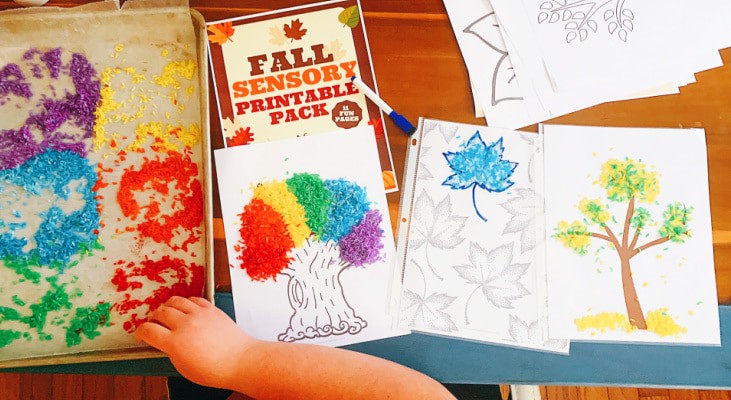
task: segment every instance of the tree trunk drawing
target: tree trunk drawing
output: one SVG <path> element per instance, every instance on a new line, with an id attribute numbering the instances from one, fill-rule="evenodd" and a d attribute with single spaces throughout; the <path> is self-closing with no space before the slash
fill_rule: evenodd
<path id="1" fill-rule="evenodd" d="M 624 225 L 621 247 L 617 249 L 620 259 L 623 291 L 628 318 L 631 325 L 641 330 L 646 330 L 647 326 L 637 293 L 632 274 L 630 260 L 632 251 L 629 247 L 629 237 L 632 218 L 635 212 L 635 197 L 633 196 L 629 202 Z M 636 240 L 632 240 L 632 244 L 636 243 Z"/>
<path id="2" fill-rule="evenodd" d="M 603 200 L 585 197 L 579 201 L 578 208 L 584 217 L 583 221 L 560 221 L 553 236 L 566 247 L 583 256 L 588 254 L 594 239 L 605 241 L 616 251 L 620 265 L 620 274 L 627 319 L 633 330 L 648 330 L 662 335 L 655 326 L 648 326 L 637 291 L 632 268 L 632 259 L 650 249 L 668 242 L 683 243 L 691 236 L 689 225 L 693 208 L 677 201 L 667 204 L 662 214 L 662 222 L 657 232 L 659 236 L 644 244 L 638 243 L 642 237 L 651 237 L 650 233 L 642 232 L 649 228 L 659 225 L 653 220 L 651 211 L 641 206 L 636 207 L 636 203 L 656 204 L 660 189 L 657 171 L 650 170 L 641 160 L 637 161 L 626 156 L 623 160 L 611 158 L 602 164 L 599 179 L 593 182 L 606 190 L 606 198 L 613 203 L 627 203 L 624 221 L 616 235 L 609 224 L 619 223 L 612 215 L 613 211 Z M 616 330 L 616 325 L 608 326 L 607 321 L 597 321 L 592 325 Z M 577 318 L 576 322 L 578 330 L 584 330 L 588 327 Z M 642 264 L 643 268 L 655 267 L 657 263 L 647 262 Z M 625 9 L 621 12 L 631 19 L 631 12 Z M 582 2 L 581 0 L 571 3 L 563 3 L 568 7 Z M 595 316 L 613 315 L 615 312 L 604 312 Z M 600 227 L 600 231 L 592 232 L 590 226 Z M 622 7 L 624 0 L 618 0 L 618 7 Z M 611 18 L 611 14 L 606 14 L 605 19 Z M 553 4 L 559 4 L 557 0 L 553 0 Z"/>
<path id="3" fill-rule="evenodd" d="M 630 263 L 629 259 L 625 255 L 620 255 L 621 261 L 621 274 L 625 303 L 630 324 L 641 330 L 646 330 L 647 326 L 644 315 L 636 290 L 632 275 Z"/>
<path id="4" fill-rule="evenodd" d="M 637 292 L 633 277 L 630 260 L 635 256 L 647 249 L 666 242 L 670 239 L 667 237 L 660 238 L 638 247 L 636 245 L 640 235 L 641 228 L 636 228 L 632 239 L 630 242 L 630 229 L 632 225 L 632 219 L 635 214 L 635 198 L 631 197 L 629 202 L 622 233 L 622 238 L 621 242 L 610 228 L 606 225 L 602 226 L 607 234 L 593 233 L 589 233 L 589 236 L 607 241 L 612 244 L 617 252 L 620 261 L 621 279 L 624 297 L 629 323 L 634 327 L 641 330 L 646 330 L 647 326 L 645 318 Z"/>
<path id="5" fill-rule="evenodd" d="M 358 316 L 347 300 L 340 279 L 341 274 L 348 269 L 349 265 L 341 261 L 339 247 L 332 241 L 325 243 L 308 241 L 304 247 L 293 250 L 291 255 L 294 260 L 281 274 L 289 277 L 288 286 L 288 295 L 290 304 L 294 312 L 290 318 L 290 323 L 286 331 L 278 336 L 278 340 L 284 342 L 293 342 L 298 340 L 327 337 L 332 335 L 357 334 L 367 326 L 367 321 Z"/>

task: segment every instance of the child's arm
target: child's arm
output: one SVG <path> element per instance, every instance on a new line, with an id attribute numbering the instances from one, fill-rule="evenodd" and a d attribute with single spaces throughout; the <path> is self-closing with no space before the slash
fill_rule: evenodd
<path id="1" fill-rule="evenodd" d="M 225 388 L 246 394 L 259 400 L 272 399 L 455 399 L 448 391 L 434 380 L 418 372 L 386 360 L 355 352 L 313 345 L 264 342 L 249 337 L 224 313 L 204 299 L 174 297 L 150 315 L 153 322 L 143 323 L 136 332 L 136 337 L 168 354 L 178 371 L 192 381 L 203 385 Z"/>

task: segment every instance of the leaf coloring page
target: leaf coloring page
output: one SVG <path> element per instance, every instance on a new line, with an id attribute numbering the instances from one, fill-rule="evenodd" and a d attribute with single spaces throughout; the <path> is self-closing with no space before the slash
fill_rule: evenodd
<path id="1" fill-rule="evenodd" d="M 550 336 L 580 340 L 720 345 L 720 336 L 711 229 L 705 133 L 702 129 L 658 129 L 608 128 L 544 125 L 545 177 L 545 236 Z"/>
<path id="2" fill-rule="evenodd" d="M 379 170 L 375 138 L 371 129 L 359 128 L 350 130 L 261 144 L 217 150 L 215 154 L 237 322 L 244 331 L 260 339 L 287 342 L 310 343 L 338 346 L 399 335 L 393 328 L 398 279 L 393 263 L 394 245 L 386 200 Z M 322 152 L 325 148 L 338 150 Z"/>
<path id="3" fill-rule="evenodd" d="M 524 95 L 514 71 L 507 47 L 502 35 L 497 18 L 488 0 L 469 0 L 465 1 L 443 0 L 449 14 L 450 20 L 468 70 L 475 99 L 479 104 L 489 125 L 499 127 L 514 129 L 529 125 L 545 119 L 524 99 Z"/>
<path id="4" fill-rule="evenodd" d="M 523 55 L 527 48 L 533 48 L 535 40 L 530 36 L 528 40 L 520 43 L 520 52 L 516 51 L 515 46 L 506 35 L 490 0 L 443 0 L 469 74 L 476 107 L 482 109 L 488 125 L 501 128 L 516 129 L 607 101 L 678 92 L 676 86 L 654 88 L 636 93 L 636 89 L 629 91 L 624 90 L 606 89 L 589 93 L 583 91 L 568 93 L 554 93 L 548 79 L 535 82 L 536 77 L 546 75 L 539 71 L 529 69 L 541 63 L 532 59 L 523 60 L 517 55 Z M 510 11 L 522 11 L 513 6 Z M 484 116 L 476 113 L 477 117 Z"/>
<path id="5" fill-rule="evenodd" d="M 558 93 L 584 91 L 588 85 L 595 90 L 607 91 L 615 97 L 632 93 L 641 88 L 651 88 L 671 82 L 681 82 L 689 73 L 716 66 L 720 60 L 717 49 L 698 45 L 699 41 L 712 37 L 705 31 L 704 23 L 710 23 L 710 10 L 719 9 L 722 2 L 707 1 L 707 8 L 699 6 L 699 10 L 689 10 L 686 2 L 679 0 L 648 1 L 632 0 L 523 0 L 519 1 L 491 0 L 500 18 L 501 26 L 520 50 L 522 62 L 533 67 L 531 76 L 548 76 L 552 88 Z M 678 24 L 691 25 L 697 29 L 674 29 Z M 666 51 L 669 47 L 684 51 Z M 688 13 L 698 18 L 689 18 Z M 662 64 L 666 68 L 656 68 Z"/>
<path id="6" fill-rule="evenodd" d="M 539 24 L 553 24 L 562 25 L 566 33 L 565 39 L 567 44 L 575 41 L 584 42 L 593 34 L 609 34 L 626 43 L 634 29 L 634 22 L 635 18 L 631 6 L 632 1 L 621 0 L 601 1 L 577 1 L 549 0 L 541 3 L 537 18 Z"/>
<path id="7" fill-rule="evenodd" d="M 404 274 L 399 320 L 402 328 L 433 334 L 561 353 L 568 353 L 568 340 L 548 340 L 542 284 L 546 283 L 534 264 L 536 202 L 531 161 L 537 150 L 535 143 L 536 135 L 492 128 L 422 119 L 419 129 L 410 142 L 406 178 L 408 185 L 403 197 L 399 233 L 398 259 Z"/>

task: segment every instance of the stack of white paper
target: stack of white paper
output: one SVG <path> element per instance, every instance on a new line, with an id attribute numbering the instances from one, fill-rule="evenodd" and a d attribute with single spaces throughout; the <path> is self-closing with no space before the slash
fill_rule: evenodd
<path id="1" fill-rule="evenodd" d="M 731 3 L 714 0 L 701 0 L 691 4 L 681 0 L 444 0 L 449 16 L 469 73 L 475 99 L 476 116 L 484 116 L 490 126 L 515 129 L 606 102 L 678 93 L 679 87 L 695 82 L 694 73 L 721 66 L 722 62 L 718 50 L 731 45 L 731 32 L 724 27 L 731 14 Z"/>

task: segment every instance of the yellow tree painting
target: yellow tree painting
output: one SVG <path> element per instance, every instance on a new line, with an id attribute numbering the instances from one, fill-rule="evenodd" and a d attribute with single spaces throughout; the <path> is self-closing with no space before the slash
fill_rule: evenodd
<path id="1" fill-rule="evenodd" d="M 610 313 L 580 318 L 575 321 L 580 330 L 587 325 L 606 328 L 625 326 L 625 330 L 648 330 L 663 335 L 682 333 L 684 329 L 673 322 L 672 318 L 662 309 L 645 313 L 638 295 L 632 269 L 633 260 L 640 257 L 647 257 L 646 253 L 651 252 L 666 243 L 682 244 L 692 235 L 688 226 L 694 209 L 679 202 L 673 202 L 664 206 L 662 214 L 654 216 L 642 205 L 655 205 L 660 192 L 660 182 L 657 172 L 651 170 L 642 162 L 628 157 L 623 159 L 612 158 L 602 164 L 599 178 L 596 182 L 606 193 L 605 198 L 583 198 L 577 206 L 583 218 L 570 222 L 563 220 L 554 227 L 553 239 L 579 255 L 586 256 L 593 246 L 604 244 L 616 252 L 616 260 L 620 268 L 616 278 L 621 280 L 627 316 Z M 626 212 L 622 215 L 612 215 L 609 202 L 626 204 Z M 616 321 L 621 318 L 625 321 Z"/>

